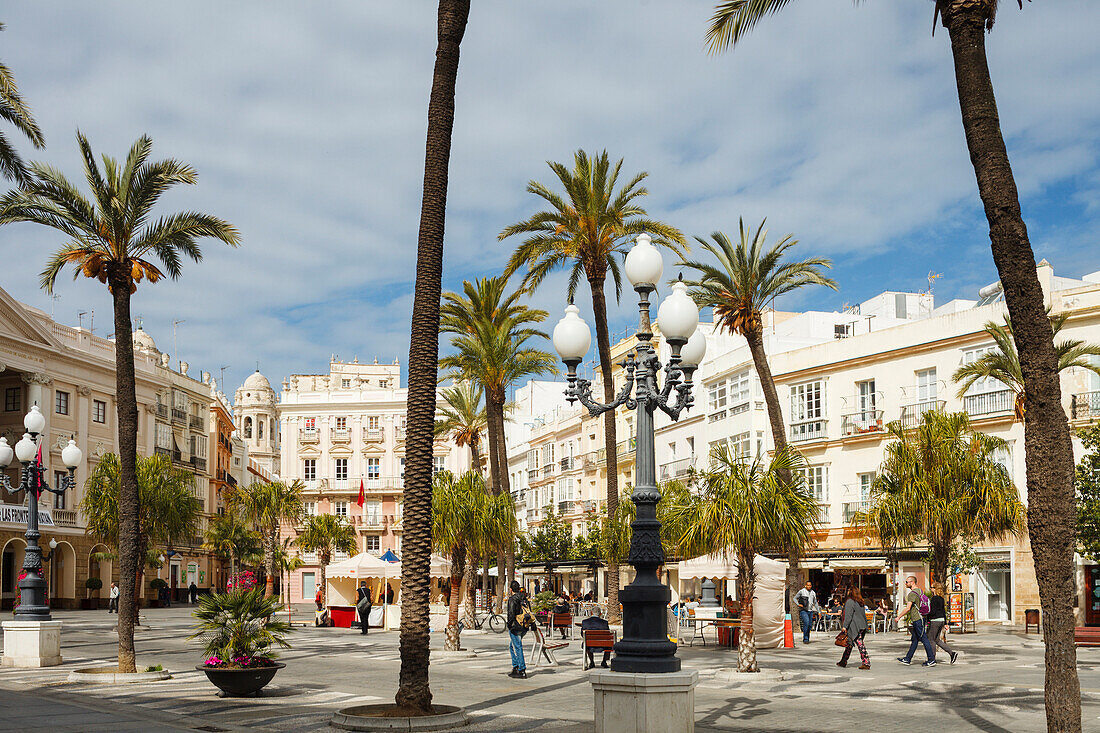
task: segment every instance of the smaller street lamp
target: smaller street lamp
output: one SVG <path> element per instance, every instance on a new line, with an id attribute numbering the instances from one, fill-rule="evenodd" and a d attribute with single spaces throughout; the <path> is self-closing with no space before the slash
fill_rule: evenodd
<path id="1" fill-rule="evenodd" d="M 19 583 L 20 593 L 20 604 L 14 612 L 17 621 L 50 621 L 52 617 L 45 603 L 46 583 L 42 574 L 42 561 L 50 559 L 57 544 L 55 539 L 50 542 L 51 551 L 44 559 L 38 541 L 40 535 L 38 525 L 38 503 L 41 492 L 46 491 L 60 496 L 70 489 L 75 488 L 75 469 L 82 462 L 83 454 L 72 437 L 62 452 L 62 461 L 68 469 L 68 476 L 62 477 L 57 488 L 51 488 L 44 479 L 45 468 L 41 464 L 40 442 L 45 425 L 45 419 L 36 403 L 24 418 L 25 433 L 12 450 L 5 438 L 0 438 L 0 471 L 7 468 L 14 457 L 22 464 L 19 486 L 13 487 L 5 474 L 0 473 L 0 485 L 9 494 L 26 493 L 28 506 L 25 556 L 23 565 L 24 577 Z"/>

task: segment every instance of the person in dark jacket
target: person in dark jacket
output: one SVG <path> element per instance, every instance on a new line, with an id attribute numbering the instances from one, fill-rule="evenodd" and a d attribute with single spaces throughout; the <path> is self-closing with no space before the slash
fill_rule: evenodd
<path id="1" fill-rule="evenodd" d="M 837 662 L 837 666 L 845 668 L 853 646 L 858 647 L 862 663 L 859 669 L 864 670 L 870 669 L 869 657 L 864 644 L 864 637 L 868 629 L 868 624 L 866 618 L 866 609 L 859 588 L 853 585 L 848 588 L 847 598 L 842 609 L 841 626 L 847 632 L 848 644 L 843 653 L 841 660 Z"/>
<path id="2" fill-rule="evenodd" d="M 941 583 L 937 582 L 932 584 L 932 594 L 929 599 L 930 611 L 928 616 L 929 626 L 928 635 L 934 645 L 945 651 L 949 654 L 950 663 L 954 664 L 958 657 L 958 653 L 951 648 L 944 639 L 947 625 L 947 619 L 945 599 L 945 586 Z"/>
<path id="3" fill-rule="evenodd" d="M 508 676 L 513 678 L 526 679 L 526 667 L 524 658 L 522 637 L 527 633 L 528 627 L 525 623 L 526 615 L 530 613 L 530 609 L 527 595 L 518 581 L 512 581 L 511 586 L 512 594 L 508 599 L 506 606 L 506 626 L 508 630 L 510 639 L 510 651 L 513 667 Z"/>
<path id="4" fill-rule="evenodd" d="M 388 604 L 393 604 L 394 595 L 394 591 L 392 586 L 387 583 L 386 587 L 385 596 L 385 602 Z"/>
<path id="5" fill-rule="evenodd" d="M 189 585 L 188 589 L 189 601 L 192 604 L 196 604 L 198 597 L 198 588 L 196 584 L 192 581 Z"/>
<path id="6" fill-rule="evenodd" d="M 564 591 L 559 596 L 555 604 L 552 608 L 552 613 L 561 614 L 572 614 L 572 606 Z M 568 627 L 559 627 L 560 634 L 562 639 L 567 638 Z"/>
<path id="7" fill-rule="evenodd" d="M 357 599 L 356 606 L 361 622 L 361 634 L 367 635 L 369 627 L 369 617 L 372 607 L 372 600 L 370 591 L 365 581 L 361 581 L 359 588 L 357 590 Z"/>
<path id="8" fill-rule="evenodd" d="M 582 639 L 583 637 L 583 632 L 589 630 L 610 630 L 608 622 L 598 615 L 593 615 L 583 620 L 581 623 Z M 604 651 L 601 667 L 608 668 L 612 650 L 608 649 Z M 595 667 L 594 656 L 594 651 L 590 648 L 586 646 L 585 649 L 590 667 Z"/>

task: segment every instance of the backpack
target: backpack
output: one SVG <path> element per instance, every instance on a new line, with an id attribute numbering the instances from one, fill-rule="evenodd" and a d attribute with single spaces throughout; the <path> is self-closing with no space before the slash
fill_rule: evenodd
<path id="1" fill-rule="evenodd" d="M 930 599 L 919 589 L 915 589 L 915 591 L 918 595 L 918 599 L 916 605 L 917 610 L 922 617 L 928 616 L 930 612 Z"/>

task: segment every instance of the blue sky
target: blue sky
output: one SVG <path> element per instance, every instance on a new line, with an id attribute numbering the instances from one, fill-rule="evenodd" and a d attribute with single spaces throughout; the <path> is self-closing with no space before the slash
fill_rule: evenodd
<path id="1" fill-rule="evenodd" d="M 710 57 L 702 42 L 713 2 L 544 2 L 476 1 L 462 48 L 452 160 L 444 288 L 500 270 L 510 249 L 495 234 L 537 209 L 523 186 L 532 178 L 550 182 L 545 160 L 569 160 L 577 147 L 625 158 L 625 172 L 650 171 L 648 212 L 696 236 L 767 218 L 773 236 L 793 233 L 803 253 L 832 257 L 840 293 L 815 289 L 787 297 L 779 307 L 833 309 L 889 289 L 924 289 L 929 271 L 943 274 L 934 287 L 937 301 L 970 296 L 995 278 L 985 223 L 961 129 L 947 33 L 931 34 L 931 1 L 853 3 L 843 0 L 799 2 L 761 26 L 735 52 Z M 221 215 L 243 231 L 240 250 L 206 242 L 204 263 L 187 265 L 183 280 L 139 289 L 133 307 L 163 351 L 172 351 L 172 321 L 179 320 L 176 351 L 197 370 L 225 371 L 230 392 L 258 364 L 276 386 L 285 374 L 324 371 L 330 355 L 406 363 L 427 107 L 435 45 L 435 3 L 422 2 L 22 3 L 7 8 L 0 58 L 12 68 L 48 139 L 45 151 L 25 152 L 80 177 L 74 132 L 79 126 L 99 151 L 122 157 L 137 135 L 152 135 L 155 155 L 182 158 L 197 167 L 200 184 L 164 197 L 163 211 L 193 208 Z M 1065 0 L 1057 3 L 1005 4 L 987 46 L 1000 112 L 1034 248 L 1065 277 L 1100 270 L 1096 233 L 1100 207 L 1100 46 L 1100 3 Z M 36 288 L 37 273 L 59 236 L 26 224 L 0 228 L 0 286 L 75 326 L 78 312 L 96 309 L 96 333 L 109 334 L 110 300 L 99 284 L 60 280 L 56 304 Z M 551 280 L 532 300 L 560 317 L 564 277 Z M 625 300 L 616 317 L 617 331 L 628 327 L 633 305 Z"/>

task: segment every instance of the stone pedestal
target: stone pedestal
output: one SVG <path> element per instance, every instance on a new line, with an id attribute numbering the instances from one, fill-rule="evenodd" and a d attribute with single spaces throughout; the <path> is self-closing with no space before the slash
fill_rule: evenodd
<path id="1" fill-rule="evenodd" d="M 694 689 L 698 681 L 698 673 L 694 670 L 655 674 L 625 673 L 597 670 L 589 673 L 594 692 L 594 720 L 596 733 L 646 733 L 656 731 L 664 733 L 691 733 L 694 729 Z"/>
<path id="2" fill-rule="evenodd" d="M 4 642 L 2 667 L 43 667 L 60 665 L 62 661 L 60 644 L 62 621 L 22 621 L 14 620 L 2 622 Z"/>

